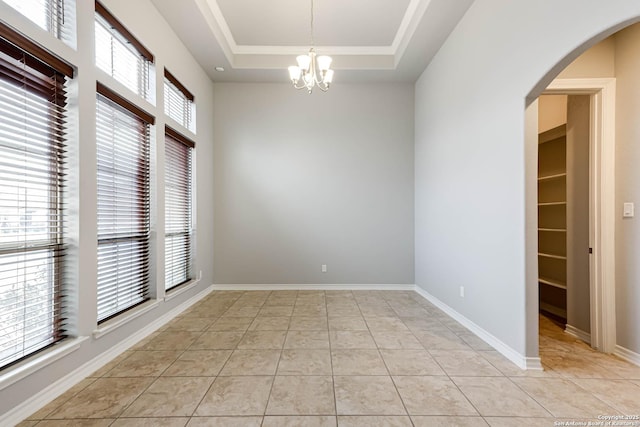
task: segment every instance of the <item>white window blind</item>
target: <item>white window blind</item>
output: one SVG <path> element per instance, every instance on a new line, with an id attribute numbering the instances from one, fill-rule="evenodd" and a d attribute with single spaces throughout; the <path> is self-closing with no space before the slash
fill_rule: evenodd
<path id="1" fill-rule="evenodd" d="M 63 211 L 66 173 L 65 169 L 66 75 L 72 76 L 73 72 L 70 67 L 63 72 L 43 62 L 43 57 L 50 55 L 0 23 L 0 368 L 5 367 L 64 338 L 66 333 L 66 300 L 63 280 L 65 248 L 64 238 L 65 222 Z M 29 44 L 29 53 L 20 47 Z"/>
<path id="2" fill-rule="evenodd" d="M 96 1 L 95 34 L 96 65 L 130 90 L 148 100 L 152 100 L 154 95 L 152 84 L 152 66 L 154 57 L 107 9 Z"/>
<path id="3" fill-rule="evenodd" d="M 165 114 L 167 115 L 187 129 L 195 133 L 196 132 L 195 113 L 195 107 L 194 96 L 165 68 L 164 89 Z"/>
<path id="4" fill-rule="evenodd" d="M 150 177 L 150 125 L 153 119 L 141 117 L 131 110 L 123 99 L 99 84 L 98 88 L 96 121 L 97 159 L 98 239 L 98 283 L 97 287 L 98 321 L 102 322 L 148 299 L 149 295 L 149 267 L 150 195 L 149 183 Z"/>
<path id="5" fill-rule="evenodd" d="M 192 223 L 192 154 L 194 143 L 168 127 L 166 127 L 165 160 L 165 286 L 167 290 L 186 282 L 192 278 L 192 238 L 193 234 Z"/>
<path id="6" fill-rule="evenodd" d="M 76 47 L 75 10 L 75 0 L 1 0 L 3 1 L 43 29 L 74 48 Z"/>

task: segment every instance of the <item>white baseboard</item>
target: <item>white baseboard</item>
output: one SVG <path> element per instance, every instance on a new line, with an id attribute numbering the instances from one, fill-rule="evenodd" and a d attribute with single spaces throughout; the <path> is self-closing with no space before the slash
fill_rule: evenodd
<path id="1" fill-rule="evenodd" d="M 411 284 L 214 284 L 213 289 L 217 291 L 220 290 L 304 290 L 384 290 L 411 291 L 415 290 L 415 285 Z"/>
<path id="2" fill-rule="evenodd" d="M 176 307 L 136 332 L 113 347 L 97 356 L 62 378 L 51 384 L 21 404 L 0 416 L 0 425 L 15 425 L 37 411 L 103 366 L 171 320 L 214 290 L 213 285 L 209 287 Z"/>
<path id="3" fill-rule="evenodd" d="M 542 370 L 542 365 L 539 357 L 525 357 L 497 338 L 467 318 L 420 287 L 416 285 L 415 291 L 434 305 L 451 317 L 460 323 L 515 364 L 522 369 L 531 370 Z"/>
<path id="4" fill-rule="evenodd" d="M 613 354 L 625 360 L 638 366 L 640 366 L 640 354 L 633 351 L 620 346 L 621 345 L 616 345 L 616 347 Z"/>
<path id="5" fill-rule="evenodd" d="M 587 344 L 591 344 L 591 338 L 590 333 L 588 333 L 571 325 L 567 324 L 566 323 L 565 329 L 565 333 L 566 333 L 587 343 Z"/>

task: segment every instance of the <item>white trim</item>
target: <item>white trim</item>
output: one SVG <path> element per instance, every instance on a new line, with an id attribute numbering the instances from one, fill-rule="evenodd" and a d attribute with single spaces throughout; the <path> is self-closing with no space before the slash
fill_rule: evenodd
<path id="1" fill-rule="evenodd" d="M 615 297 L 615 125 L 615 100 L 616 82 L 615 78 L 595 78 L 591 79 L 555 79 L 543 94 L 585 94 L 592 95 L 591 115 L 590 171 L 590 245 L 593 249 L 593 254 L 590 260 L 590 291 L 591 329 L 592 347 L 609 354 L 615 350 L 616 336 Z"/>
<path id="2" fill-rule="evenodd" d="M 78 337 L 55 344 L 50 348 L 10 368 L 0 376 L 0 390 L 1 390 L 13 384 L 38 371 L 73 352 L 80 348 L 81 344 L 89 338 L 87 337 Z"/>
<path id="3" fill-rule="evenodd" d="M 617 344 L 613 354 L 625 360 L 638 366 L 640 366 L 640 354 L 633 351 L 625 348 Z"/>
<path id="4" fill-rule="evenodd" d="M 566 324 L 564 332 L 587 343 L 587 344 L 591 344 L 591 337 L 590 333 L 588 333 L 571 325 L 567 324 Z"/>
<path id="5" fill-rule="evenodd" d="M 213 284 L 213 290 L 302 290 L 386 290 L 409 291 L 415 290 L 415 284 Z"/>
<path id="6" fill-rule="evenodd" d="M 99 369 L 144 338 L 171 320 L 214 290 L 212 285 L 176 307 L 112 347 L 50 385 L 24 402 L 4 414 L 0 415 L 0 425 L 15 425 L 34 413 L 79 382 Z"/>
<path id="7" fill-rule="evenodd" d="M 482 328 L 466 317 L 435 297 L 419 286 L 415 286 L 415 291 L 424 298 L 464 326 L 485 342 L 495 349 L 519 367 L 519 368 L 529 370 L 542 370 L 542 366 L 539 357 L 525 357 L 493 335 Z"/>
<path id="8" fill-rule="evenodd" d="M 175 289 L 171 289 L 165 292 L 164 301 L 167 302 L 188 291 L 199 284 L 200 279 L 193 279 L 189 282 L 179 286 Z"/>
<path id="9" fill-rule="evenodd" d="M 108 334 L 129 323 L 134 319 L 139 317 L 156 308 L 159 306 L 161 301 L 156 299 L 148 301 L 106 322 L 93 331 L 92 335 L 94 339 L 98 339 Z"/>

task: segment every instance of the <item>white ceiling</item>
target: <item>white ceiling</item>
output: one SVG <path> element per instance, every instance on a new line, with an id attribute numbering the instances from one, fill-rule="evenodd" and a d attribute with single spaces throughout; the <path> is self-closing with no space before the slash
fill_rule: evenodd
<path id="1" fill-rule="evenodd" d="M 474 0 L 314 0 L 314 27 L 315 51 L 332 56 L 334 60 L 332 67 L 336 70 L 334 84 L 344 81 L 415 81 Z M 237 81 L 278 82 L 287 81 L 287 66 L 295 63 L 295 56 L 307 52 L 311 44 L 310 25 L 310 0 L 151 0 L 214 81 Z M 225 72 L 214 71 L 217 66 L 225 67 Z"/>

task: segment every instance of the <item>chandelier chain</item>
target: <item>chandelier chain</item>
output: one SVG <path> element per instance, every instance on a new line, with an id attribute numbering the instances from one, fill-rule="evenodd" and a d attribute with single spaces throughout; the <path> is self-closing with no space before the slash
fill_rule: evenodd
<path id="1" fill-rule="evenodd" d="M 311 42 L 311 46 L 314 47 L 315 46 L 314 33 L 314 4 L 313 0 L 311 0 L 311 6 L 310 10 L 311 14 L 310 19 L 310 28 Z"/>

